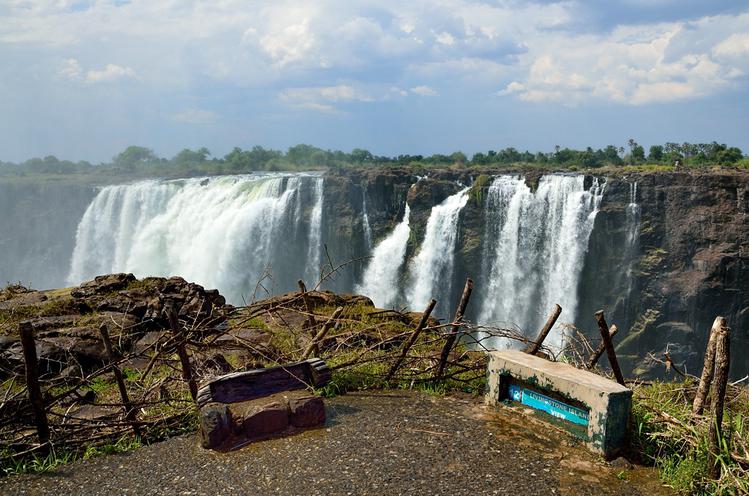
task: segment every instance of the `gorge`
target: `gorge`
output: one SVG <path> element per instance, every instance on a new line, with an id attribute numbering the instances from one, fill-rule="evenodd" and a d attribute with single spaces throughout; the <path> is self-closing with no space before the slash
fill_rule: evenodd
<path id="1" fill-rule="evenodd" d="M 533 336 L 555 302 L 565 309 L 559 322 L 571 323 L 595 336 L 594 312 L 600 308 L 622 330 L 616 346 L 626 373 L 640 377 L 661 375 L 662 366 L 646 358 L 667 351 L 679 367 L 698 374 L 710 325 L 716 315 L 726 315 L 733 330 L 735 350 L 749 350 L 749 194 L 749 174 L 729 171 L 706 173 L 641 173 L 602 175 L 541 173 L 534 171 L 459 169 L 415 170 L 395 167 L 311 173 L 280 173 L 148 181 L 108 185 L 0 183 L 0 250 L 0 282 L 19 282 L 39 289 L 73 285 L 107 272 L 133 272 L 137 277 L 178 275 L 221 291 L 234 305 L 294 289 L 300 277 L 311 287 L 319 282 L 321 267 L 349 262 L 322 282 L 321 288 L 369 295 L 378 306 L 422 310 L 429 298 L 438 299 L 437 317 L 448 320 L 466 276 L 477 282 L 467 317 L 476 322 L 516 326 Z M 732 374 L 741 377 L 749 372 L 749 357 L 738 351 L 733 357 Z M 559 323 L 548 344 L 559 347 L 564 326 Z"/>

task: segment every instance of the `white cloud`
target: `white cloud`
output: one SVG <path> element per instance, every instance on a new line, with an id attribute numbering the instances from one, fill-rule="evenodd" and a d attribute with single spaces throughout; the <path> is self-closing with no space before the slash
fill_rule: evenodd
<path id="1" fill-rule="evenodd" d="M 426 96 L 433 87 L 441 87 L 445 77 L 469 90 L 482 86 L 485 92 L 522 100 L 583 104 L 593 100 L 635 105 L 707 96 L 738 85 L 749 72 L 749 13 L 714 16 L 690 21 L 620 26 L 607 32 L 580 31 L 579 20 L 585 19 L 586 9 L 584 2 L 566 1 L 540 2 L 449 0 L 436 3 L 426 0 L 363 0 L 359 3 L 342 0 L 255 0 L 250 6 L 243 0 L 160 2 L 137 0 L 123 6 L 109 0 L 92 1 L 87 8 L 77 12 L 70 1 L 23 0 L 6 3 L 0 25 L 0 56 L 20 46 L 41 64 L 55 61 L 47 71 L 75 81 L 97 83 L 135 79 L 168 92 L 178 89 L 188 92 L 206 80 L 244 87 L 268 88 L 281 94 L 283 100 L 293 105 L 320 108 L 353 101 L 380 101 L 397 96 L 387 87 L 410 88 L 409 93 Z M 302 81 L 320 82 L 319 88 L 293 89 Z"/>
<path id="2" fill-rule="evenodd" d="M 63 67 L 60 69 L 59 74 L 67 78 L 72 80 L 79 79 L 82 73 L 82 69 L 77 59 L 71 58 L 64 61 Z"/>
<path id="3" fill-rule="evenodd" d="M 637 105 L 690 99 L 717 93 L 728 87 L 737 87 L 749 66 L 749 43 L 749 37 L 721 32 L 730 21 L 749 29 L 749 15 L 723 18 L 704 18 L 692 23 L 672 23 L 638 26 L 622 26 L 607 34 L 597 35 L 579 35 L 564 33 L 547 34 L 536 41 L 527 54 L 520 57 L 520 66 L 526 68 L 497 94 L 501 96 L 513 95 L 523 101 L 536 102 L 554 102 L 570 105 L 584 104 L 593 101 L 606 101 L 632 105 Z M 718 40 L 711 45 L 704 42 L 713 39 Z"/>
<path id="4" fill-rule="evenodd" d="M 212 124 L 218 120 L 218 114 L 211 111 L 191 108 L 172 115 L 171 117 L 174 121 L 187 124 Z"/>
<path id="5" fill-rule="evenodd" d="M 410 88 L 410 92 L 421 96 L 437 96 L 438 92 L 432 88 L 428 86 L 424 85 L 414 87 Z"/>
<path id="6" fill-rule="evenodd" d="M 90 83 L 110 82 L 125 78 L 136 78 L 136 73 L 131 67 L 125 67 L 113 64 L 107 64 L 102 70 L 90 70 L 86 72 L 85 80 Z"/>
<path id="7" fill-rule="evenodd" d="M 114 64 L 108 64 L 100 70 L 92 70 L 84 71 L 79 61 L 74 58 L 70 58 L 63 61 L 62 66 L 59 70 L 58 74 L 72 81 L 83 81 L 89 83 L 99 83 L 110 82 L 125 78 L 137 78 L 135 71 L 129 67 L 125 67 Z"/>

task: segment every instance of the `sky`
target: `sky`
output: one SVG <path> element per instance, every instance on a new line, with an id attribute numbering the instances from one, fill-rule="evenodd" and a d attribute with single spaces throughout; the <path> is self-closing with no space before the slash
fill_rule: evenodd
<path id="1" fill-rule="evenodd" d="M 749 3 L 745 0 L 587 0 L 572 1 L 370 0 L 48 0 L 0 0 L 0 161 L 18 161 L 49 154 L 72 160 L 106 161 L 129 145 L 145 146 L 168 158 L 184 148 L 206 147 L 217 157 L 236 147 L 249 148 L 255 145 L 283 149 L 302 142 L 328 149 L 365 148 L 379 155 L 450 153 L 459 150 L 469 153 L 509 147 L 551 152 L 555 145 L 574 147 L 624 146 L 631 137 L 646 146 L 671 141 L 724 142 L 749 152 Z"/>

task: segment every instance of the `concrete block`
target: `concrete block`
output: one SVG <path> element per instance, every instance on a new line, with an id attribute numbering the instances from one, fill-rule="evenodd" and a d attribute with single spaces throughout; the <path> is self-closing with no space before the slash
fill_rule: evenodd
<path id="1" fill-rule="evenodd" d="M 633 392 L 627 388 L 596 374 L 576 368 L 564 363 L 550 361 L 518 351 L 490 351 L 487 375 L 488 385 L 485 401 L 488 405 L 496 405 L 506 400 L 522 398 L 523 403 L 537 409 L 543 410 L 560 419 L 558 423 L 584 439 L 589 449 L 611 460 L 627 443 L 627 429 Z"/>

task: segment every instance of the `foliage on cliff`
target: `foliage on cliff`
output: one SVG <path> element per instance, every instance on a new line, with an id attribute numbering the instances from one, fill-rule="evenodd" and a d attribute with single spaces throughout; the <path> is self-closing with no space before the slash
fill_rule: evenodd
<path id="1" fill-rule="evenodd" d="M 286 152 L 255 146 L 247 151 L 237 147 L 222 157 L 212 157 L 210 151 L 204 147 L 197 150 L 184 149 L 169 159 L 160 157 L 151 149 L 140 146 L 129 146 L 109 162 L 95 165 L 85 161 L 74 162 L 51 156 L 30 159 L 20 164 L 0 162 L 0 176 L 96 175 L 122 177 L 178 177 L 204 175 L 242 173 L 257 171 L 284 171 L 338 169 L 351 167 L 404 166 L 432 168 L 440 167 L 518 166 L 557 169 L 586 169 L 629 166 L 670 167 L 677 163 L 681 166 L 696 167 L 738 165 L 746 166 L 746 159 L 739 148 L 717 143 L 671 143 L 650 146 L 648 154 L 635 140 L 629 139 L 626 152 L 624 147 L 611 145 L 598 149 L 590 147 L 580 150 L 556 146 L 553 152 L 521 152 L 512 147 L 475 153 L 470 159 L 461 151 L 450 154 L 379 156 L 363 149 L 355 149 L 350 152 L 327 150 L 304 144 L 292 146 Z"/>

